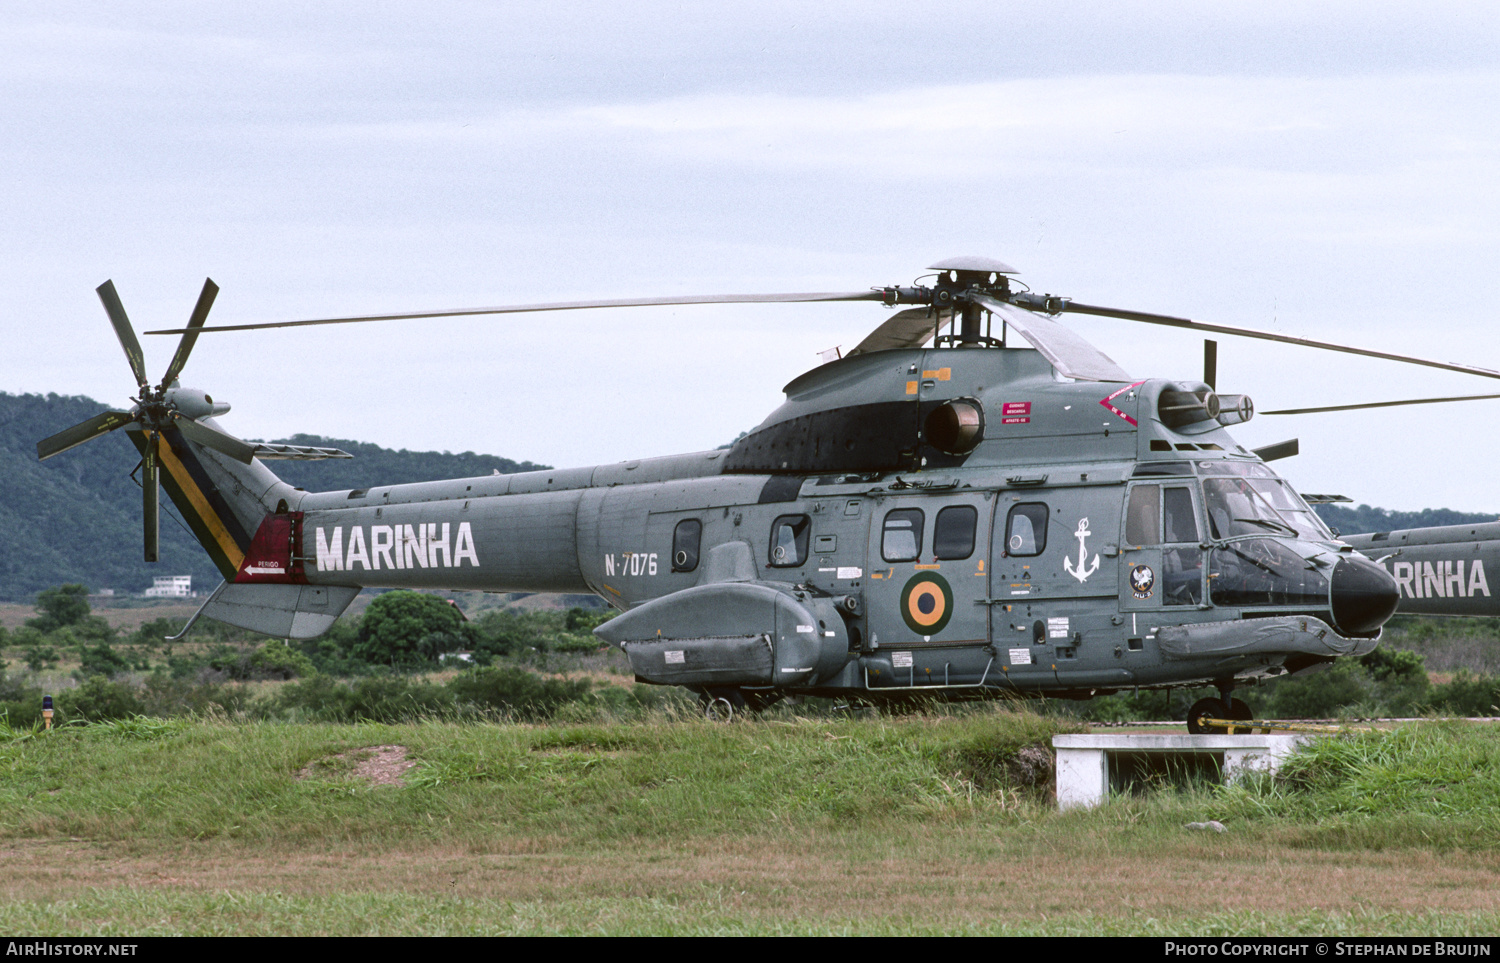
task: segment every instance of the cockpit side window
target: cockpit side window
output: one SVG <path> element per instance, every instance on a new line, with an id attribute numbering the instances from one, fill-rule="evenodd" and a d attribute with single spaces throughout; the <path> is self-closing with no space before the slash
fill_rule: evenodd
<path id="1" fill-rule="evenodd" d="M 1166 487 L 1163 491 L 1164 540 L 1169 543 L 1199 542 L 1198 525 L 1190 489 L 1186 487 Z"/>

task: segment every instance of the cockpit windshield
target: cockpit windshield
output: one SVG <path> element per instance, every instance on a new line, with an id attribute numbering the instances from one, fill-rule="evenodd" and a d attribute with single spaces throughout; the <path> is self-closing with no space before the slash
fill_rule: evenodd
<path id="1" fill-rule="evenodd" d="M 1211 537 L 1217 540 L 1246 536 L 1281 535 L 1319 541 L 1331 541 L 1332 534 L 1316 515 L 1288 485 L 1261 463 L 1227 461 L 1199 462 Z"/>

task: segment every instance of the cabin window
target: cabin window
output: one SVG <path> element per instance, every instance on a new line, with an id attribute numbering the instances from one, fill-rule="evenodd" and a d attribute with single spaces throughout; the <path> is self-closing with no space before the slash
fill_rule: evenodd
<path id="1" fill-rule="evenodd" d="M 924 513 L 918 509 L 896 509 L 887 514 L 884 521 L 881 546 L 883 559 L 888 562 L 904 562 L 918 560 L 923 539 Z"/>
<path id="2" fill-rule="evenodd" d="M 699 562 L 702 528 L 702 522 L 697 519 L 684 519 L 675 526 L 673 538 L 672 572 L 690 572 L 696 569 Z"/>
<path id="3" fill-rule="evenodd" d="M 1006 554 L 1010 556 L 1033 556 L 1041 554 L 1045 550 L 1047 539 L 1047 523 L 1049 512 L 1048 505 L 1041 503 L 1024 503 L 1014 506 L 1009 513 L 1006 526 Z"/>
<path id="4" fill-rule="evenodd" d="M 770 565 L 778 567 L 791 567 L 800 566 L 806 560 L 810 529 L 810 521 L 807 515 L 789 515 L 778 517 L 773 524 L 771 531 L 770 552 Z"/>
<path id="5" fill-rule="evenodd" d="M 961 560 L 970 557 L 974 550 L 978 513 L 974 506 L 951 506 L 943 509 L 937 515 L 934 531 L 933 546 L 934 558 L 941 560 Z"/>
<path id="6" fill-rule="evenodd" d="M 1125 543 L 1134 546 L 1147 546 L 1160 544 L 1160 511 L 1161 485 L 1138 485 L 1131 490 L 1127 507 Z"/>

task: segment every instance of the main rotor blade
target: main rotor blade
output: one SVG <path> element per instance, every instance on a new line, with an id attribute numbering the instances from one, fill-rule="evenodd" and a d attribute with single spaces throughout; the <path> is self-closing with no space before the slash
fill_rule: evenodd
<path id="1" fill-rule="evenodd" d="M 61 453 L 130 423 L 134 420 L 131 413 L 111 410 L 105 412 L 53 435 L 37 443 L 38 458 L 42 461 Z"/>
<path id="2" fill-rule="evenodd" d="M 142 465 L 144 560 L 148 562 L 157 562 L 159 553 L 159 498 L 158 455 L 159 433 L 150 431 Z"/>
<path id="3" fill-rule="evenodd" d="M 1035 348 L 1064 376 L 1078 380 L 1109 382 L 1130 382 L 1135 380 L 1105 354 L 1071 330 L 1041 315 L 984 295 L 973 297 L 974 302 L 1001 318 Z"/>
<path id="4" fill-rule="evenodd" d="M 208 333 L 392 320 L 417 319 L 606 308 L 710 304 L 831 302 L 854 301 L 883 301 L 884 295 L 879 291 L 843 293 L 747 294 L 660 297 L 548 303 L 379 315 L 203 327 L 200 333 Z M 187 333 L 188 328 L 152 330 L 143 333 L 154 335 Z"/>
<path id="5" fill-rule="evenodd" d="M 223 432 L 180 415 L 174 415 L 175 426 L 190 440 L 218 451 L 245 464 L 249 464 L 253 461 L 255 451 L 254 447 Z"/>
<path id="6" fill-rule="evenodd" d="M 1500 379 L 1500 371 L 1459 364 L 1422 359 L 1410 356 L 1348 346 L 1245 328 L 1221 325 L 1163 315 L 1080 304 L 1070 301 L 1063 304 L 1062 310 L 1067 312 L 1117 318 L 1199 331 L 1235 335 L 1420 365 L 1496 379 Z"/>
<path id="7" fill-rule="evenodd" d="M 1266 462 L 1299 455 L 1300 449 L 1298 438 L 1285 441 L 1253 449 L 1251 452 Z"/>
<path id="8" fill-rule="evenodd" d="M 1487 394 L 1402 400 L 1371 403 L 1266 411 L 1259 413 L 1266 415 L 1287 415 L 1330 412 L 1388 407 L 1474 400 L 1500 399 L 1500 394 Z"/>
<path id="9" fill-rule="evenodd" d="M 107 280 L 95 289 L 108 315 L 123 349 L 139 387 L 144 388 L 148 385 L 142 350 L 111 280 Z"/>
<path id="10" fill-rule="evenodd" d="M 950 316 L 951 312 L 943 312 L 941 320 L 927 307 L 904 310 L 891 315 L 845 356 L 850 356 L 878 351 L 920 347 L 933 338 L 938 324 Z"/>
<path id="11" fill-rule="evenodd" d="M 161 382 L 161 389 L 168 388 L 179 375 L 189 356 L 219 290 L 218 286 L 207 277 L 198 300 L 172 360 Z"/>

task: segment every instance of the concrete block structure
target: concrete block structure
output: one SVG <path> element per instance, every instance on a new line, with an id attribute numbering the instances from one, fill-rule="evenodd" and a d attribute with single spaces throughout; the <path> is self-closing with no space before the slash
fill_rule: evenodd
<path id="1" fill-rule="evenodd" d="M 1183 763 L 1210 756 L 1227 783 L 1249 772 L 1275 772 L 1284 758 L 1313 737 L 1299 734 L 1249 735 L 1129 734 L 1054 735 L 1053 744 L 1056 754 L 1057 800 L 1060 809 L 1098 806 L 1108 799 L 1112 777 L 1126 760 L 1168 761 L 1177 756 Z"/>

